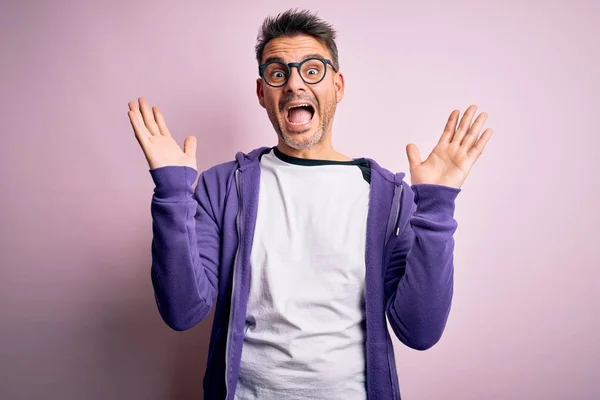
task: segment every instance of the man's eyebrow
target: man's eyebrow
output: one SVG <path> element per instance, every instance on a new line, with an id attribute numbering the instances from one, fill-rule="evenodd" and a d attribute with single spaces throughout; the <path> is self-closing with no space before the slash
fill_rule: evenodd
<path id="1" fill-rule="evenodd" d="M 283 59 L 279 57 L 273 56 L 272 56 L 268 58 L 263 62 L 265 63 L 272 62 L 280 62 L 284 63 Z"/>
<path id="2" fill-rule="evenodd" d="M 281 57 L 273 56 L 272 56 L 267 58 L 264 62 L 264 63 L 273 62 L 278 62 L 285 63 L 283 59 Z M 326 58 L 320 54 L 316 53 L 314 54 L 304 55 L 300 61 L 302 61 L 311 58 L 324 58 L 322 59 Z"/>
<path id="3" fill-rule="evenodd" d="M 301 59 L 304 60 L 310 58 L 320 58 L 324 59 L 327 58 L 323 56 L 320 54 L 317 53 L 313 54 L 306 55 Z"/>

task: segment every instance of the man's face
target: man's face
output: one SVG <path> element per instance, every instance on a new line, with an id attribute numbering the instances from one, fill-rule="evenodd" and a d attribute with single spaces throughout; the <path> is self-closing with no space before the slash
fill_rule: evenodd
<path id="1" fill-rule="evenodd" d="M 320 143 L 325 138 L 329 140 L 332 123 L 337 103 L 343 99 L 344 81 L 341 73 L 337 73 L 328 64 L 324 79 L 316 84 L 307 84 L 302 79 L 297 68 L 293 68 L 286 84 L 281 87 L 272 87 L 259 78 L 257 82 L 257 95 L 260 103 L 266 110 L 270 120 L 281 141 L 291 148 L 298 150 L 306 149 Z M 268 42 L 263 52 L 262 63 L 272 59 L 276 59 L 285 63 L 300 62 L 309 57 L 319 57 L 332 60 L 331 55 L 326 46 L 316 39 L 309 36 L 302 35 L 293 37 L 281 37 Z M 309 107 L 298 107 L 303 104 Z"/>

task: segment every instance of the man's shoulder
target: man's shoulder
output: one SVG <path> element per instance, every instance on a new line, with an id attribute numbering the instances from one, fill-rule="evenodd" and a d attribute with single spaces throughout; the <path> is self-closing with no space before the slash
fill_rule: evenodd
<path id="1" fill-rule="evenodd" d="M 218 183 L 226 183 L 233 175 L 236 169 L 241 168 L 247 168 L 260 160 L 260 156 L 270 149 L 272 148 L 264 146 L 252 150 L 248 152 L 238 151 L 232 160 L 222 162 L 212 166 L 202 172 L 202 175 L 205 180 L 214 181 Z"/>
<path id="2" fill-rule="evenodd" d="M 221 174 L 225 172 L 229 172 L 236 168 L 245 168 L 254 163 L 259 161 L 262 154 L 271 149 L 271 147 L 262 146 L 264 147 L 259 147 L 248 152 L 239 151 L 235 153 L 235 155 L 232 160 L 225 161 L 214 165 L 202 173 L 217 174 Z"/>
<path id="3" fill-rule="evenodd" d="M 226 175 L 230 174 L 232 170 L 234 170 L 237 166 L 237 161 L 233 160 L 228 160 L 230 161 L 225 161 L 214 165 L 208 168 L 202 172 L 202 175 L 207 176 L 219 176 Z"/>
<path id="4" fill-rule="evenodd" d="M 376 161 L 372 158 L 364 157 L 369 163 L 372 174 L 375 173 L 377 174 L 386 181 L 394 183 L 398 185 L 402 182 L 406 175 L 406 172 L 399 172 L 395 173 L 388 169 L 382 166 Z"/>

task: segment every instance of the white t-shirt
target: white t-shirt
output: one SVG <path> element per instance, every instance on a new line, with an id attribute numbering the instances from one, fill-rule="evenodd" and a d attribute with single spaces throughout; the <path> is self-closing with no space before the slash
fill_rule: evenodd
<path id="1" fill-rule="evenodd" d="M 275 149 L 262 156 L 260 163 L 261 171 L 258 211 L 251 256 L 251 283 L 240 371 L 235 398 L 241 400 L 258 399 L 262 400 L 329 399 L 366 400 L 364 331 L 365 247 L 370 173 L 365 159 L 346 162 L 307 160 L 289 157 Z"/>

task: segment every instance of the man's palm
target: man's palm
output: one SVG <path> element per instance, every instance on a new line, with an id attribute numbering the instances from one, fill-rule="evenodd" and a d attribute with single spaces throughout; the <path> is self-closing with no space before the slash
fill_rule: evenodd
<path id="1" fill-rule="evenodd" d="M 167 127 L 163 116 L 160 110 L 156 107 L 150 108 L 144 98 L 139 97 L 139 108 L 136 102 L 130 102 L 128 115 L 136 137 L 141 146 L 145 156 L 151 169 L 167 166 L 187 166 L 197 170 L 196 159 L 196 149 L 197 143 L 195 137 L 191 136 L 185 138 L 184 145 L 182 150 L 170 133 Z"/>
<path id="2" fill-rule="evenodd" d="M 435 184 L 460 188 L 469 174 L 472 167 L 481 154 L 493 131 L 490 127 L 480 135 L 481 130 L 487 118 L 487 113 L 480 114 L 471 126 L 477 107 L 473 105 L 468 108 L 457 128 L 459 111 L 455 110 L 451 113 L 443 133 L 438 143 L 425 161 L 421 161 L 420 153 L 416 145 L 412 144 L 407 145 L 406 149 L 409 162 L 412 184 Z"/>

